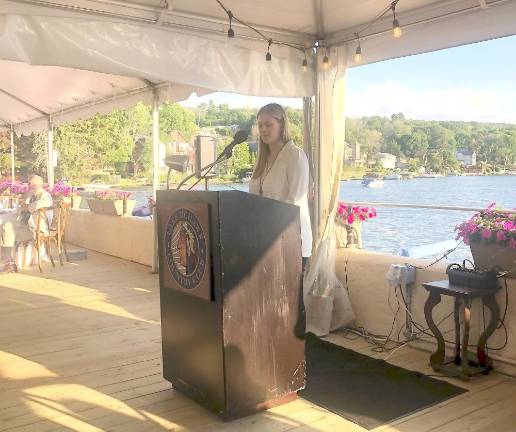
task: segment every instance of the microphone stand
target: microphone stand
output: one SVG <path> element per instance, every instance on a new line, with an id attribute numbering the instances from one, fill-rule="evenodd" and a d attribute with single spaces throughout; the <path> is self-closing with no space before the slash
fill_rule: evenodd
<path id="1" fill-rule="evenodd" d="M 199 176 L 198 180 L 192 187 L 196 185 L 200 181 L 204 178 L 205 179 L 210 170 L 215 166 L 220 163 L 230 158 L 226 151 L 223 151 L 214 162 L 209 164 L 202 168 L 198 171 L 188 176 L 180 182 L 180 183 L 175 190 L 180 190 L 183 185 L 190 179 L 195 176 Z M 203 175 L 203 171 L 206 171 Z"/>

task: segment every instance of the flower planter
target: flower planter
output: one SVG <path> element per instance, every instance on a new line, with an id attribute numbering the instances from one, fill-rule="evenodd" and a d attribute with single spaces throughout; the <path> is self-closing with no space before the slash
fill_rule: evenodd
<path id="1" fill-rule="evenodd" d="M 351 224 L 347 224 L 340 221 L 341 220 L 335 220 L 336 242 L 336 248 L 362 248 L 362 223 L 359 221 L 355 221 Z"/>
<path id="2" fill-rule="evenodd" d="M 78 195 L 76 195 L 71 197 L 71 208 L 77 210 L 75 209 L 79 209 L 82 201 L 82 197 Z"/>
<path id="3" fill-rule="evenodd" d="M 365 222 L 377 216 L 376 209 L 368 207 L 364 207 L 347 204 L 343 202 L 338 202 L 335 218 L 336 244 L 336 248 L 362 248 L 362 222 Z"/>
<path id="4" fill-rule="evenodd" d="M 135 205 L 135 200 L 129 200 L 93 199 L 88 199 L 88 205 L 91 211 L 98 214 L 102 214 L 116 216 L 122 216 L 131 215 Z"/>
<path id="5" fill-rule="evenodd" d="M 103 206 L 104 214 L 118 216 L 122 216 L 131 215 L 135 205 L 135 200 L 104 200 Z"/>
<path id="6" fill-rule="evenodd" d="M 2 201 L 2 204 L 4 208 L 8 208 L 10 209 L 15 208 L 19 201 L 18 197 L 10 195 L 2 195 L 4 196 L 0 196 L 0 201 Z"/>
<path id="7" fill-rule="evenodd" d="M 471 242 L 470 247 L 475 265 L 478 269 L 489 270 L 499 267 L 506 271 L 516 267 L 516 248 L 505 247 L 495 243 L 489 244 L 482 242 Z M 508 274 L 507 277 L 516 278 L 516 270 L 515 272 Z"/>
<path id="8" fill-rule="evenodd" d="M 93 212 L 99 214 L 103 214 L 103 202 L 106 200 L 96 199 L 88 199 L 87 201 L 89 209 Z"/>

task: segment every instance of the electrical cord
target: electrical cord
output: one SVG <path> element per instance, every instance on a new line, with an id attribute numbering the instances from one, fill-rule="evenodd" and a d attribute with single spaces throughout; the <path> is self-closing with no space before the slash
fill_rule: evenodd
<path id="1" fill-rule="evenodd" d="M 345 328 L 344 331 L 355 334 L 357 337 L 353 339 L 345 336 L 348 340 L 356 340 L 361 337 L 370 343 L 374 352 L 389 352 L 384 360 L 388 359 L 399 349 L 407 345 L 412 341 L 417 339 L 426 340 L 421 336 L 425 335 L 433 340 L 435 336 L 429 332 L 429 327 L 424 328 L 421 324 L 417 322 L 408 307 L 401 285 L 396 285 L 394 290 L 398 305 L 396 312 L 392 309 L 389 291 L 389 306 L 394 315 L 390 330 L 388 335 L 376 335 L 368 332 L 365 328 L 361 327 L 357 329 Z M 399 329 L 396 340 L 391 339 L 393 331 L 398 315 L 399 311 L 402 306 L 397 293 L 399 287 L 403 305 L 403 308 L 407 313 L 411 320 L 411 324 L 419 331 L 411 336 L 412 337 L 402 342 L 399 340 L 402 327 Z M 506 299 L 504 313 L 496 329 L 504 328 L 505 334 L 505 342 L 501 347 L 493 348 L 486 346 L 486 349 L 494 350 L 500 350 L 506 347 L 508 342 L 508 333 L 504 322 L 507 314 L 509 300 L 507 282 L 505 275 L 513 270 L 500 275 L 504 277 L 506 294 Z M 421 270 L 429 268 L 444 259 L 458 248 L 462 244 L 462 240 L 453 248 L 448 250 L 440 257 L 428 265 L 423 267 L 416 266 L 406 263 L 405 265 Z M 345 287 L 349 295 L 349 289 L 347 269 L 348 263 L 348 257 L 346 257 L 344 272 L 345 274 Z M 453 311 L 438 322 L 437 326 L 441 324 L 455 313 Z M 443 336 L 454 331 L 456 329 L 451 329 L 445 332 L 441 332 Z M 450 341 L 445 338 L 445 343 L 454 345 L 456 341 Z M 387 345 L 389 342 L 396 345 L 388 349 Z M 474 347 L 477 345 L 470 345 L 467 347 Z M 484 320 L 484 329 L 485 327 L 485 318 Z"/>
<path id="2" fill-rule="evenodd" d="M 504 312 L 501 319 L 499 319 L 499 322 L 495 330 L 501 329 L 503 326 L 505 336 L 504 337 L 504 343 L 499 347 L 494 348 L 486 345 L 486 350 L 498 351 L 503 350 L 507 346 L 508 342 L 508 331 L 505 322 L 507 312 L 508 308 L 509 298 L 507 280 L 504 274 L 505 298 L 505 305 Z M 482 302 L 482 310 L 484 322 L 484 330 L 485 328 L 485 320 L 484 309 L 484 305 Z"/>
<path id="3" fill-rule="evenodd" d="M 434 265 L 446 258 L 453 252 L 458 249 L 458 247 L 463 243 L 463 239 L 453 248 L 448 250 L 440 257 L 435 260 L 431 263 L 425 266 L 421 267 L 417 266 L 407 263 L 404 264 L 407 266 L 412 267 L 416 269 L 423 270 L 433 266 Z"/>
<path id="4" fill-rule="evenodd" d="M 506 303 L 504 313 L 502 319 L 499 320 L 499 324 L 496 329 L 504 328 L 505 336 L 505 342 L 501 347 L 493 348 L 485 346 L 490 350 L 497 351 L 504 349 L 508 343 L 508 334 L 507 329 L 504 323 L 507 311 L 508 303 L 508 295 L 507 282 L 505 278 L 506 298 Z M 408 309 L 408 306 L 401 289 L 401 286 L 397 286 L 396 289 L 399 287 L 405 308 L 412 320 L 412 324 L 421 332 L 434 340 L 435 336 L 427 331 L 429 328 L 423 330 L 422 325 L 416 321 L 413 316 Z M 454 345 L 455 341 L 444 339 L 446 343 Z M 441 333 L 444 335 L 451 332 L 455 330 L 453 329 Z M 478 345 L 470 344 L 469 343 L 468 348 L 477 346 Z M 441 324 L 443 320 L 436 324 L 437 326 Z M 451 312 L 446 318 L 454 314 Z M 462 325 L 462 322 L 459 324 Z M 485 322 L 484 327 L 485 329 Z"/>

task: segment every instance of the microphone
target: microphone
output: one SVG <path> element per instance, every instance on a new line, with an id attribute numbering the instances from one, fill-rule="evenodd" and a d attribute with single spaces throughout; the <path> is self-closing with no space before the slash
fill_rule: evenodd
<path id="1" fill-rule="evenodd" d="M 219 156 L 217 160 L 221 159 L 224 155 L 226 158 L 230 158 L 232 155 L 232 151 L 235 146 L 243 142 L 247 139 L 249 135 L 249 131 L 243 130 L 239 130 L 235 134 L 231 143 L 226 146 Z"/>
<path id="2" fill-rule="evenodd" d="M 225 160 L 229 159 L 232 155 L 232 151 L 235 146 L 243 142 L 247 139 L 249 135 L 249 131 L 239 130 L 234 136 L 230 144 L 227 145 L 214 162 L 200 169 L 200 171 L 194 173 L 188 176 L 184 179 L 181 182 L 177 187 L 177 190 L 180 190 L 183 185 L 191 178 L 198 175 L 198 181 L 194 185 L 194 186 L 201 180 L 206 177 L 213 167 L 218 164 Z"/>

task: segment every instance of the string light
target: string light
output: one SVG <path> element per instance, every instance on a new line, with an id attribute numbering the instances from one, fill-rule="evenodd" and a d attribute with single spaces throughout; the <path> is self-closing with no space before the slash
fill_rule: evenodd
<path id="1" fill-rule="evenodd" d="M 357 39 L 358 45 L 355 52 L 354 58 L 354 62 L 356 63 L 360 63 L 362 60 L 362 52 L 360 43 L 360 39 L 358 33 L 355 33 Z"/>
<path id="2" fill-rule="evenodd" d="M 304 53 L 304 58 L 302 61 L 302 68 L 305 73 L 308 69 L 308 62 L 306 52 L 307 47 L 282 41 L 278 41 L 268 37 L 260 30 L 234 16 L 232 12 L 224 6 L 221 0 L 215 0 L 227 14 L 229 21 L 229 27 L 227 33 L 228 38 L 235 38 L 235 33 L 232 27 L 233 20 L 248 28 L 258 34 L 263 40 L 267 42 L 267 51 L 264 59 L 268 62 L 272 62 L 272 56 L 269 48 L 274 44 L 286 46 Z M 360 42 L 360 37 L 364 32 L 381 19 L 391 10 L 393 14 L 393 36 L 399 39 L 402 35 L 402 30 L 396 15 L 396 6 L 400 0 L 394 0 L 389 4 L 372 20 L 363 28 L 355 34 L 357 45 L 353 59 L 356 64 L 362 62 L 362 50 Z M 324 54 L 322 62 L 322 69 L 327 70 L 332 66 L 327 52 L 328 46 L 321 46 L 321 41 L 317 41 L 310 47 L 318 52 L 320 48 L 324 48 Z"/>
<path id="3" fill-rule="evenodd" d="M 396 10 L 397 0 L 392 2 L 391 7 L 393 14 L 393 36 L 396 38 L 400 38 L 402 35 L 402 30 L 396 17 Z"/>
<path id="4" fill-rule="evenodd" d="M 360 42 L 360 36 L 367 30 L 372 26 L 381 20 L 391 10 L 393 14 L 393 36 L 396 38 L 400 38 L 402 35 L 402 30 L 399 24 L 399 22 L 396 16 L 396 7 L 399 1 L 400 0 L 394 0 L 386 7 L 372 20 L 360 30 L 354 34 L 357 42 L 357 47 L 353 56 L 354 63 L 360 63 L 362 60 L 362 50 Z"/>
<path id="5" fill-rule="evenodd" d="M 230 9 L 227 13 L 228 14 L 229 20 L 229 28 L 227 33 L 228 37 L 229 38 L 233 38 L 235 37 L 235 33 L 232 27 L 232 23 L 233 15 Z"/>
<path id="6" fill-rule="evenodd" d="M 329 69 L 331 65 L 328 57 L 326 47 L 325 49 L 325 54 L 323 58 L 322 67 L 324 70 L 328 70 Z"/>
<path id="7" fill-rule="evenodd" d="M 266 36 L 263 32 L 249 24 L 241 20 L 232 13 L 231 10 L 227 9 L 224 5 L 221 0 L 215 0 L 224 11 L 227 15 L 229 20 L 229 28 L 227 34 L 229 38 L 235 38 L 235 33 L 232 27 L 232 22 L 234 20 L 243 26 L 248 28 L 258 34 L 260 38 L 267 42 L 268 46 L 267 52 L 265 57 L 266 61 L 272 61 L 272 56 L 270 52 L 270 47 L 274 44 L 286 46 L 293 49 L 297 50 L 303 53 L 305 57 L 302 63 L 303 70 L 308 70 L 308 62 L 306 58 L 306 47 L 287 42 L 274 40 Z M 315 46 L 310 47 L 315 49 Z"/>

